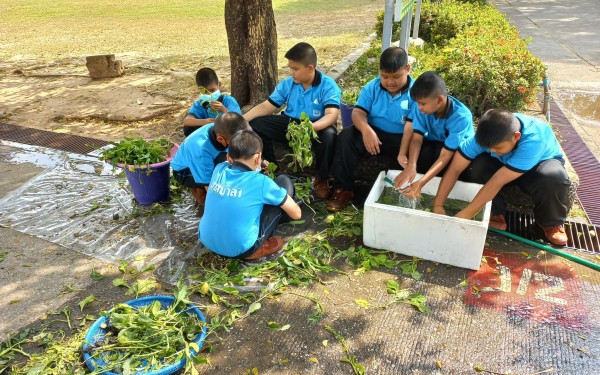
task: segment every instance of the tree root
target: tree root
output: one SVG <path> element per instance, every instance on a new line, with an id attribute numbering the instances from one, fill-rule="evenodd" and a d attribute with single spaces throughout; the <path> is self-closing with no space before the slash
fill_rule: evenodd
<path id="1" fill-rule="evenodd" d="M 136 117 L 129 117 L 111 114 L 95 114 L 83 116 L 71 115 L 61 115 L 53 117 L 52 120 L 58 122 L 84 121 L 89 120 L 96 120 L 115 123 L 131 123 L 152 120 L 172 113 L 181 108 L 179 105 L 171 105 L 153 113 L 144 116 Z"/>

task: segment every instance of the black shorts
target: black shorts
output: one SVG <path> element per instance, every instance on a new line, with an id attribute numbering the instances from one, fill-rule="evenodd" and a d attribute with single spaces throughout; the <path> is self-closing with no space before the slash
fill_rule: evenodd
<path id="1" fill-rule="evenodd" d="M 182 185 L 186 187 L 193 188 L 203 188 L 209 184 L 201 183 L 196 183 L 191 172 L 189 168 L 186 168 L 178 171 L 173 170 L 173 175 L 176 180 Z"/>

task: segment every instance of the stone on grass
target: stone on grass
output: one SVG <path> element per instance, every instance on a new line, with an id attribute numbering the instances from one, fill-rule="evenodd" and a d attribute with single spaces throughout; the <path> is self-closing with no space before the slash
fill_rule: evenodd
<path id="1" fill-rule="evenodd" d="M 86 65 L 90 74 L 93 79 L 108 78 L 112 78 L 117 77 L 122 75 L 124 71 L 124 67 L 121 60 L 115 60 L 115 54 L 111 54 L 109 55 L 104 55 L 86 56 Z"/>

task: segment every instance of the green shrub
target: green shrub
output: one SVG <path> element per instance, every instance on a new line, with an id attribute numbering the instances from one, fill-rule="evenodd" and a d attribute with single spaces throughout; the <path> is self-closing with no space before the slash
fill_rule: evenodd
<path id="1" fill-rule="evenodd" d="M 465 31 L 467 28 L 480 25 L 496 31 L 494 32 L 502 32 L 508 30 L 510 26 L 502 14 L 492 7 L 484 5 L 478 2 L 473 4 L 469 3 L 462 3 L 456 0 L 448 0 L 439 2 L 424 2 L 422 6 L 421 18 L 419 30 L 419 35 L 424 41 L 432 44 L 437 47 L 443 46 L 449 43 L 452 38 Z"/>
<path id="2" fill-rule="evenodd" d="M 543 63 L 528 50 L 526 41 L 518 38 L 518 34 L 514 28 L 510 31 L 502 33 L 495 33 L 484 27 L 471 27 L 455 38 L 444 49 L 438 49 L 438 54 L 433 60 L 432 66 L 446 81 L 450 93 L 463 102 L 477 117 L 490 108 L 500 108 L 512 111 L 520 111 L 533 101 L 538 84 L 541 79 L 544 69 Z"/>

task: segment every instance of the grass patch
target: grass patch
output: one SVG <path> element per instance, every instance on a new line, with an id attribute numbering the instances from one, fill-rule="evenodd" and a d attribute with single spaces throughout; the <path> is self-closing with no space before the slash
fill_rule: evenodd
<path id="1" fill-rule="evenodd" d="M 0 6 L 3 20 L 0 26 L 0 57 L 4 60 L 39 59 L 51 62 L 59 58 L 109 53 L 128 54 L 151 57 L 158 56 L 177 56 L 177 60 L 184 60 L 192 54 L 195 65 L 202 64 L 208 58 L 228 58 L 227 40 L 224 22 L 224 1 L 194 0 L 160 0 L 143 3 L 133 0 L 124 0 L 117 3 L 106 0 L 89 1 L 81 0 L 5 0 Z M 328 51 L 334 53 L 336 62 L 365 38 L 374 23 L 374 14 L 381 4 L 366 4 L 358 0 L 337 0 L 326 2 L 315 1 L 274 0 L 273 4 L 278 28 L 280 57 L 292 45 L 301 40 L 305 40 L 314 45 L 320 55 L 320 63 L 333 64 L 325 57 Z M 356 16 L 357 9 L 361 9 L 361 18 L 364 22 L 355 23 L 330 21 L 336 17 Z"/>

